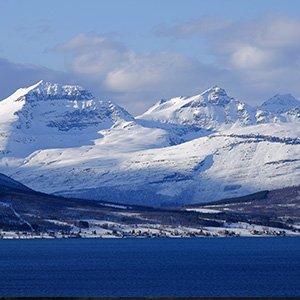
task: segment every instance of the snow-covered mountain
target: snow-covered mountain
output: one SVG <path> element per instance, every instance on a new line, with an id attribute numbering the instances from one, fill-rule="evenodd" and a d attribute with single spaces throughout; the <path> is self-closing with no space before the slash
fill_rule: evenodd
<path id="1" fill-rule="evenodd" d="M 0 103 L 0 171 L 36 190 L 64 195 L 129 203 L 158 205 L 170 203 L 196 203 L 243 195 L 257 191 L 299 185 L 300 165 L 300 156 L 299 107 L 296 100 L 288 99 L 286 108 L 279 96 L 256 109 L 227 95 L 225 91 L 217 86 L 193 97 L 177 98 L 159 102 L 142 115 L 134 118 L 122 108 L 109 102 L 97 101 L 88 91 L 76 86 L 64 86 L 41 82 L 31 87 L 20 90 Z"/>
<path id="2" fill-rule="evenodd" d="M 290 94 L 285 94 L 281 95 L 277 94 L 263 103 L 263 104 L 257 107 L 256 118 L 258 123 L 263 123 L 286 122 L 300 122 L 300 113 L 299 115 L 300 107 L 300 101 L 295 98 Z"/>
<path id="3" fill-rule="evenodd" d="M 269 112 L 273 114 L 279 114 L 288 112 L 288 111 L 300 106 L 300 101 L 295 98 L 290 94 L 285 94 L 281 95 L 277 94 L 263 103 L 263 104 L 258 107 L 259 110 L 265 111 Z"/>
<path id="4" fill-rule="evenodd" d="M 137 117 L 138 119 L 156 121 L 163 123 L 173 124 L 188 125 L 197 127 L 208 130 L 214 130 L 226 127 L 226 125 L 231 125 L 235 124 L 240 126 L 244 126 L 256 124 L 255 109 L 250 106 L 227 95 L 224 89 L 215 86 L 198 95 L 190 97 L 178 97 L 167 100 L 161 100 L 140 116 Z"/>
<path id="5" fill-rule="evenodd" d="M 13 155 L 22 156 L 30 154 L 36 150 L 54 148 L 63 148 L 93 144 L 93 140 L 101 136 L 98 132 L 101 130 L 110 128 L 119 122 L 133 120 L 133 117 L 124 109 L 115 104 L 98 100 L 89 92 L 79 86 L 61 85 L 41 81 L 36 84 L 28 88 L 24 88 L 17 90 L 14 94 L 0 102 L 0 151 L 6 155 L 13 156 Z"/>
<path id="6" fill-rule="evenodd" d="M 215 86 L 198 95 L 190 97 L 178 97 L 167 100 L 161 100 L 151 107 L 143 114 L 135 118 L 144 122 L 151 122 L 157 126 L 164 124 L 173 125 L 180 125 L 189 126 L 193 128 L 201 128 L 203 135 L 203 130 L 208 130 L 206 134 L 215 131 L 224 130 L 235 127 L 240 127 L 265 123 L 288 122 L 300 121 L 300 101 L 296 99 L 290 94 L 276 95 L 263 103 L 263 104 L 255 108 L 243 102 L 228 96 L 225 90 L 219 87 Z"/>

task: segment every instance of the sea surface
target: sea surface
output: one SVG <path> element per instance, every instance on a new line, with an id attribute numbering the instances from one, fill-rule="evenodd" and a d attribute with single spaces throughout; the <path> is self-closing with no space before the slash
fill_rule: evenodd
<path id="1" fill-rule="evenodd" d="M 261 238 L 223 238 L 157 239 L 72 239 L 50 240 L 0 240 L 0 296 L 142 296 L 300 296 L 300 238 Z"/>

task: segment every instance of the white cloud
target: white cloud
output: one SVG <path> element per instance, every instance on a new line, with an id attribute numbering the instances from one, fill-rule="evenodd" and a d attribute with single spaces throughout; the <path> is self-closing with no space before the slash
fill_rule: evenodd
<path id="1" fill-rule="evenodd" d="M 78 34 L 78 35 L 66 42 L 56 47 L 56 50 L 70 55 L 68 65 L 68 69 L 75 73 L 94 76 L 105 76 L 112 69 L 118 66 L 128 59 L 130 52 L 124 45 L 107 37 L 103 36 L 94 35 Z"/>
<path id="2" fill-rule="evenodd" d="M 108 73 L 105 83 L 108 88 L 121 92 L 128 92 L 133 90 L 138 91 L 150 91 L 156 88 L 169 89 L 173 85 L 179 84 L 181 82 L 187 84 L 186 75 L 190 76 L 190 73 L 194 73 L 196 71 L 195 62 L 179 54 L 166 52 L 154 53 L 156 54 L 141 55 L 133 54 L 125 64 Z"/>
<path id="3" fill-rule="evenodd" d="M 276 69 L 287 64 L 294 65 L 295 61 L 299 61 L 300 45 L 300 18 L 291 17 L 282 15 L 263 15 L 254 19 L 248 20 L 231 21 L 220 18 L 204 17 L 175 24 L 161 24 L 155 31 L 158 36 L 168 38 L 177 39 L 185 38 L 188 44 L 188 38 L 200 38 L 208 44 L 209 55 L 214 55 L 216 61 L 233 71 L 237 68 L 238 70 L 245 69 L 255 70 L 262 69 Z"/>
<path id="4" fill-rule="evenodd" d="M 216 32 L 212 37 L 208 38 L 208 42 L 211 43 L 211 50 L 218 59 L 229 68 L 235 71 L 235 68 L 240 69 L 245 69 L 245 71 L 257 71 L 276 70 L 281 67 L 285 67 L 289 64 L 291 68 L 295 68 L 295 61 L 299 58 L 300 48 L 300 19 L 294 18 L 289 18 L 285 16 L 260 16 L 262 17 L 249 21 L 243 22 L 241 21 L 234 24 L 220 32 Z"/>
<path id="5" fill-rule="evenodd" d="M 253 46 L 249 45 L 242 45 L 238 47 L 232 51 L 232 52 L 230 56 L 230 62 L 233 67 L 240 69 L 250 69 L 248 70 L 259 68 L 271 66 L 273 62 L 276 57 L 274 54 L 269 51 Z"/>

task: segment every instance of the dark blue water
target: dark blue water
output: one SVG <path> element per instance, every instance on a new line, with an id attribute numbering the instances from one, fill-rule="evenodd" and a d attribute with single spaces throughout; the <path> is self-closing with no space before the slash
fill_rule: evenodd
<path id="1" fill-rule="evenodd" d="M 46 240 L 0 240 L 0 296 L 300 296 L 300 238 L 215 238 L 209 239 L 199 238 L 197 239 L 92 239 Z"/>

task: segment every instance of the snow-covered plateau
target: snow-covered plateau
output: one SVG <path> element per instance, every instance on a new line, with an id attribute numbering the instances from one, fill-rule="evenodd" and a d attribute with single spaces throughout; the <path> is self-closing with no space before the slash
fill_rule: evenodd
<path id="1" fill-rule="evenodd" d="M 60 85 L 42 81 L 30 87 L 21 89 L 0 102 L 0 171 L 34 190 L 67 196 L 110 201 L 128 204 L 161 205 L 198 203 L 239 196 L 263 190 L 268 190 L 295 185 L 299 185 L 300 165 L 300 102 L 290 95 L 276 95 L 258 107 L 254 107 L 228 96 L 224 90 L 218 87 L 213 87 L 194 97 L 180 97 L 159 101 L 142 115 L 135 117 L 118 105 L 96 99 L 90 92 L 78 86 Z"/>

